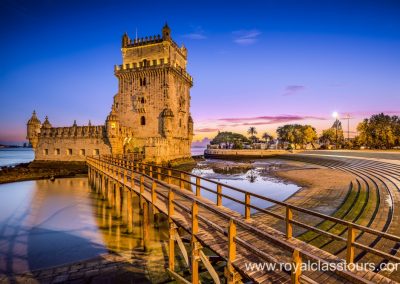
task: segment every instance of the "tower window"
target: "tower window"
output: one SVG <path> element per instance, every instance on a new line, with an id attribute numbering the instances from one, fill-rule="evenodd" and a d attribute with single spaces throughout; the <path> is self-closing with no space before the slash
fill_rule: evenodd
<path id="1" fill-rule="evenodd" d="M 60 155 L 60 149 L 58 148 L 56 149 L 55 150 L 55 155 Z"/>
<path id="2" fill-rule="evenodd" d="M 43 152 L 44 155 L 48 155 L 48 149 L 44 149 Z"/>
<path id="3" fill-rule="evenodd" d="M 93 151 L 93 155 L 99 155 L 100 151 L 99 153 L 99 149 L 94 149 Z"/>
<path id="4" fill-rule="evenodd" d="M 144 104 L 145 102 L 145 100 L 142 96 L 141 101 L 141 103 Z"/>
<path id="5" fill-rule="evenodd" d="M 80 151 L 80 155 L 83 156 L 85 156 L 85 149 L 81 149 Z"/>
<path id="6" fill-rule="evenodd" d="M 146 120 L 144 116 L 142 116 L 140 120 L 141 125 L 144 126 L 146 124 Z"/>
<path id="7" fill-rule="evenodd" d="M 67 155 L 71 156 L 72 154 L 72 149 L 70 148 L 71 149 L 67 149 Z"/>
<path id="8" fill-rule="evenodd" d="M 179 127 L 183 126 L 182 125 L 182 122 L 180 118 L 179 120 Z"/>

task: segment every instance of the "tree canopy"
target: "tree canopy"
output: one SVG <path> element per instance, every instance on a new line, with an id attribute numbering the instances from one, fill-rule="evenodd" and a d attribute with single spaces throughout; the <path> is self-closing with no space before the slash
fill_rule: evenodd
<path id="1" fill-rule="evenodd" d="M 289 124 L 277 128 L 278 137 L 281 141 L 296 145 L 295 146 L 299 146 L 303 147 L 306 144 L 314 142 L 317 138 L 317 136 L 315 128 L 309 125 Z"/>
<path id="2" fill-rule="evenodd" d="M 220 146 L 224 145 L 228 147 L 229 148 L 242 148 L 242 143 L 245 142 L 249 142 L 249 139 L 243 135 L 238 133 L 228 132 L 219 132 L 215 138 L 209 143 L 212 145 L 220 145 Z"/>
<path id="3" fill-rule="evenodd" d="M 376 149 L 389 149 L 395 146 L 400 146 L 400 118 L 397 116 L 391 116 L 380 113 L 381 114 L 372 115 L 369 119 L 365 119 L 359 124 L 357 128 L 359 135 L 357 138 L 358 143 L 361 145 Z"/>

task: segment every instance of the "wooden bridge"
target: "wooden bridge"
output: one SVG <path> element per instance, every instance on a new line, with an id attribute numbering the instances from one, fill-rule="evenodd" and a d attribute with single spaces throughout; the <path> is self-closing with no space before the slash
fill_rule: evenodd
<path id="1" fill-rule="evenodd" d="M 168 270 L 171 276 L 181 283 L 199 283 L 199 266 L 207 269 L 215 283 L 221 283 L 221 277 L 215 271 L 202 249 L 206 246 L 226 261 L 224 276 L 228 283 L 250 282 L 263 283 L 398 283 L 378 273 L 379 269 L 372 271 L 368 269 L 354 269 L 355 259 L 360 253 L 376 256 L 391 263 L 400 263 L 397 251 L 389 250 L 394 245 L 400 244 L 400 236 L 323 214 L 286 203 L 278 201 L 186 172 L 150 164 L 146 164 L 121 157 L 109 156 L 87 157 L 89 172 L 89 180 L 95 190 L 105 198 L 115 209 L 116 217 L 122 217 L 129 231 L 133 230 L 132 209 L 132 194 L 138 195 L 143 212 L 142 220 L 144 225 L 143 238 L 146 246 L 149 207 L 168 216 L 169 227 Z M 316 233 L 344 245 L 344 251 L 337 255 L 325 251 L 297 238 L 296 228 Z M 307 223 L 307 216 L 342 225 L 346 229 L 339 235 Z M 175 261 L 177 250 L 181 255 L 191 273 L 191 282 L 177 272 Z M 255 218 L 253 213 L 262 214 L 283 223 L 284 230 L 280 231 L 269 226 L 269 219 Z M 191 237 L 189 254 L 182 241 L 178 228 L 189 233 Z M 372 238 L 379 238 L 380 246 L 367 245 L 359 238 L 360 234 Z M 302 267 L 306 264 L 317 264 L 321 267 L 336 267 L 336 269 L 310 271 Z M 284 214 L 278 214 L 275 210 L 265 209 L 272 204 L 284 208 Z M 236 211 L 224 206 L 228 202 L 232 202 L 243 209 Z M 263 264 L 273 264 L 272 266 L 262 267 Z M 255 205 L 264 202 L 265 206 Z M 293 216 L 302 216 L 297 219 Z"/>

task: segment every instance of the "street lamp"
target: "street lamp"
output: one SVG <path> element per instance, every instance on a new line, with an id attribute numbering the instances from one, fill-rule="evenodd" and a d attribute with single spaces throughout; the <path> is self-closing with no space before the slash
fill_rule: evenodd
<path id="1" fill-rule="evenodd" d="M 335 128 L 335 150 L 337 150 L 338 136 L 338 120 L 337 122 L 338 118 L 338 112 L 334 111 L 332 114 L 333 118 L 335 118 L 335 124 L 334 122 Z"/>

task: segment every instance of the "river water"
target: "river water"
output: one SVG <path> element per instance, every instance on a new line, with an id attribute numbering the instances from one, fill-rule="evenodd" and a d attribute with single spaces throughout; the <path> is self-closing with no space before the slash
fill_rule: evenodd
<path id="1" fill-rule="evenodd" d="M 7 166 L 13 166 L 20 163 L 24 163 L 31 162 L 34 158 L 34 153 L 32 149 L 33 148 L 0 148 L 0 167 Z"/>

